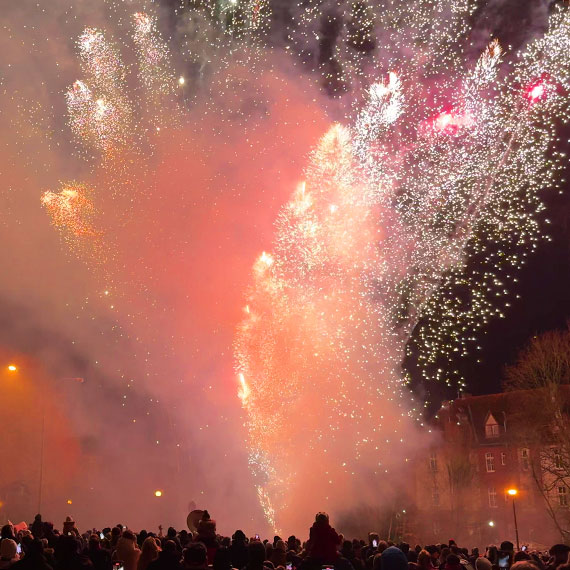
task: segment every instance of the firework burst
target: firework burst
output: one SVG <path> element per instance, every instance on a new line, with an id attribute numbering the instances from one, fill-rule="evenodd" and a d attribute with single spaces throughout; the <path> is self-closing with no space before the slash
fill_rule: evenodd
<path id="1" fill-rule="evenodd" d="M 352 127 L 333 126 L 313 155 L 303 183 L 277 218 L 273 251 L 262 255 L 255 264 L 247 314 L 238 331 L 236 343 L 237 370 L 249 394 L 243 402 L 256 477 L 269 519 L 291 524 L 299 505 L 294 498 L 300 496 L 315 509 L 340 507 L 333 497 L 358 497 L 366 474 L 374 481 L 389 468 L 393 455 L 406 456 L 414 450 L 407 438 L 418 436 L 411 426 L 422 422 L 405 384 L 402 361 L 413 331 L 426 377 L 451 381 L 432 365 L 458 348 L 465 353 L 468 336 L 498 311 L 488 292 L 503 291 L 540 237 L 537 214 L 542 208 L 538 192 L 552 183 L 559 164 L 548 153 L 555 135 L 554 120 L 568 118 L 568 101 L 557 86 L 567 85 L 569 68 L 561 63 L 570 45 L 570 15 L 562 9 L 552 17 L 550 31 L 522 54 L 512 73 L 502 80 L 497 73 L 503 52 L 494 40 L 470 71 L 451 68 L 443 48 L 454 49 L 455 31 L 463 29 L 461 21 L 443 21 L 444 35 L 431 53 L 422 41 L 423 66 L 390 57 L 393 68 L 386 81 L 369 86 L 367 104 L 357 112 Z M 467 6 L 454 1 L 454 16 L 468 16 Z M 470 257 L 481 259 L 477 273 L 467 268 Z M 396 13 L 383 16 L 400 22 Z M 461 285 L 465 295 L 452 294 Z M 394 454 L 395 445 L 404 453 Z"/>

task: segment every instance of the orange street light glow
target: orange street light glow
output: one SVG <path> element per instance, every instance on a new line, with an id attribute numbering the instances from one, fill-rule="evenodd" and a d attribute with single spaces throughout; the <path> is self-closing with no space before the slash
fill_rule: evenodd
<path id="1" fill-rule="evenodd" d="M 507 493 L 512 496 L 516 496 L 518 492 L 516 489 L 508 489 Z"/>
<path id="2" fill-rule="evenodd" d="M 8 370 L 12 372 L 18 371 L 17 370 L 17 366 L 16 366 L 12 364 L 11 363 L 8 367 Z"/>
<path id="3" fill-rule="evenodd" d="M 155 492 L 155 496 L 157 497 L 161 497 L 162 495 L 162 491 L 160 490 L 156 490 Z"/>

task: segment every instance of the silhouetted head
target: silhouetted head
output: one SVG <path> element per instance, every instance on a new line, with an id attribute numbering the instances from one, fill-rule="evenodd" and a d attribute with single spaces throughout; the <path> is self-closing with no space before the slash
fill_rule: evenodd
<path id="1" fill-rule="evenodd" d="M 221 547 L 216 550 L 213 562 L 213 570 L 231 570 L 232 568 L 231 558 L 230 551 L 225 547 Z"/>
<path id="2" fill-rule="evenodd" d="M 195 568 L 207 566 L 207 552 L 206 548 L 204 544 L 200 542 L 196 542 L 189 545 L 184 552 L 184 562 L 187 567 L 195 567 Z"/>
<path id="3" fill-rule="evenodd" d="M 17 546 L 16 542 L 12 539 L 7 538 L 3 539 L 0 545 L 0 557 L 4 560 L 11 560 L 16 558 L 17 552 Z"/>
<path id="4" fill-rule="evenodd" d="M 42 557 L 44 552 L 44 545 L 41 539 L 35 539 L 30 542 L 27 549 L 26 558 L 35 558 Z"/>
<path id="5" fill-rule="evenodd" d="M 570 546 L 563 544 L 554 544 L 549 550 L 549 554 L 555 558 L 557 565 L 565 563 L 568 561 L 568 555 L 570 551 Z"/>
<path id="6" fill-rule="evenodd" d="M 62 559 L 67 559 L 73 557 L 78 554 L 79 550 L 79 541 L 72 535 L 62 535 L 58 540 L 58 547 L 57 551 Z"/>
<path id="7" fill-rule="evenodd" d="M 239 530 L 236 530 L 232 536 L 233 541 L 238 542 L 245 542 L 246 538 L 245 534 L 242 530 L 238 529 Z"/>
<path id="8" fill-rule="evenodd" d="M 421 550 L 418 555 L 418 557 L 417 562 L 420 567 L 425 568 L 429 568 L 432 566 L 431 561 L 431 557 L 430 553 L 426 550 Z"/>
<path id="9" fill-rule="evenodd" d="M 492 570 L 492 566 L 491 562 L 488 558 L 484 557 L 479 557 L 475 562 L 475 566 L 476 570 Z"/>
<path id="10" fill-rule="evenodd" d="M 380 565 L 382 570 L 408 570 L 408 561 L 404 553 L 398 548 L 394 546 L 390 546 L 381 553 L 380 558 Z"/>
<path id="11" fill-rule="evenodd" d="M 250 565 L 255 566 L 262 566 L 265 559 L 265 546 L 262 542 L 254 541 L 248 545 L 248 561 Z"/>
<path id="12" fill-rule="evenodd" d="M 167 540 L 164 544 L 162 549 L 166 552 L 170 552 L 171 553 L 176 552 L 177 548 L 176 544 L 175 542 L 171 540 Z M 195 543 L 202 546 L 205 546 L 201 543 Z M 192 546 L 194 545 L 189 545 Z"/>
<path id="13" fill-rule="evenodd" d="M 154 537 L 147 537 L 142 544 L 141 552 L 141 556 L 143 556 L 148 559 L 156 559 L 157 556 L 160 549 Z"/>
<path id="14" fill-rule="evenodd" d="M 451 553 L 447 556 L 446 563 L 447 565 L 452 566 L 458 566 L 460 563 L 460 557 L 455 554 Z"/>
<path id="15" fill-rule="evenodd" d="M 134 532 L 128 529 L 123 532 L 122 537 L 124 539 L 134 541 L 132 542 L 136 541 L 136 536 Z"/>

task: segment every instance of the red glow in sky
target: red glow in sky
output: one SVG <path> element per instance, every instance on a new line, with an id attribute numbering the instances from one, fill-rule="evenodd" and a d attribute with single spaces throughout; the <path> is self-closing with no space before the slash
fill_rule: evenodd
<path id="1" fill-rule="evenodd" d="M 529 100 L 531 104 L 536 102 L 542 99 L 546 96 L 546 87 L 545 82 L 541 81 L 534 84 L 529 87 L 527 91 L 526 95 Z"/>
<path id="2" fill-rule="evenodd" d="M 454 135 L 460 128 L 472 125 L 472 118 L 468 113 L 452 111 L 443 111 L 431 120 L 432 128 L 438 131 L 447 132 Z"/>

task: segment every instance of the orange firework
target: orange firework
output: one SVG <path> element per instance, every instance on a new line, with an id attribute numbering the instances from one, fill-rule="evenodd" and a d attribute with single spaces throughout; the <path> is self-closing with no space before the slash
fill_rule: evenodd
<path id="1" fill-rule="evenodd" d="M 55 227 L 59 230 L 71 249 L 89 251 L 96 257 L 99 251 L 101 243 L 101 232 L 96 229 L 95 223 L 96 209 L 90 197 L 90 190 L 85 185 L 73 182 L 62 184 L 61 190 L 57 192 L 45 191 L 42 196 L 41 201 L 48 212 Z"/>

